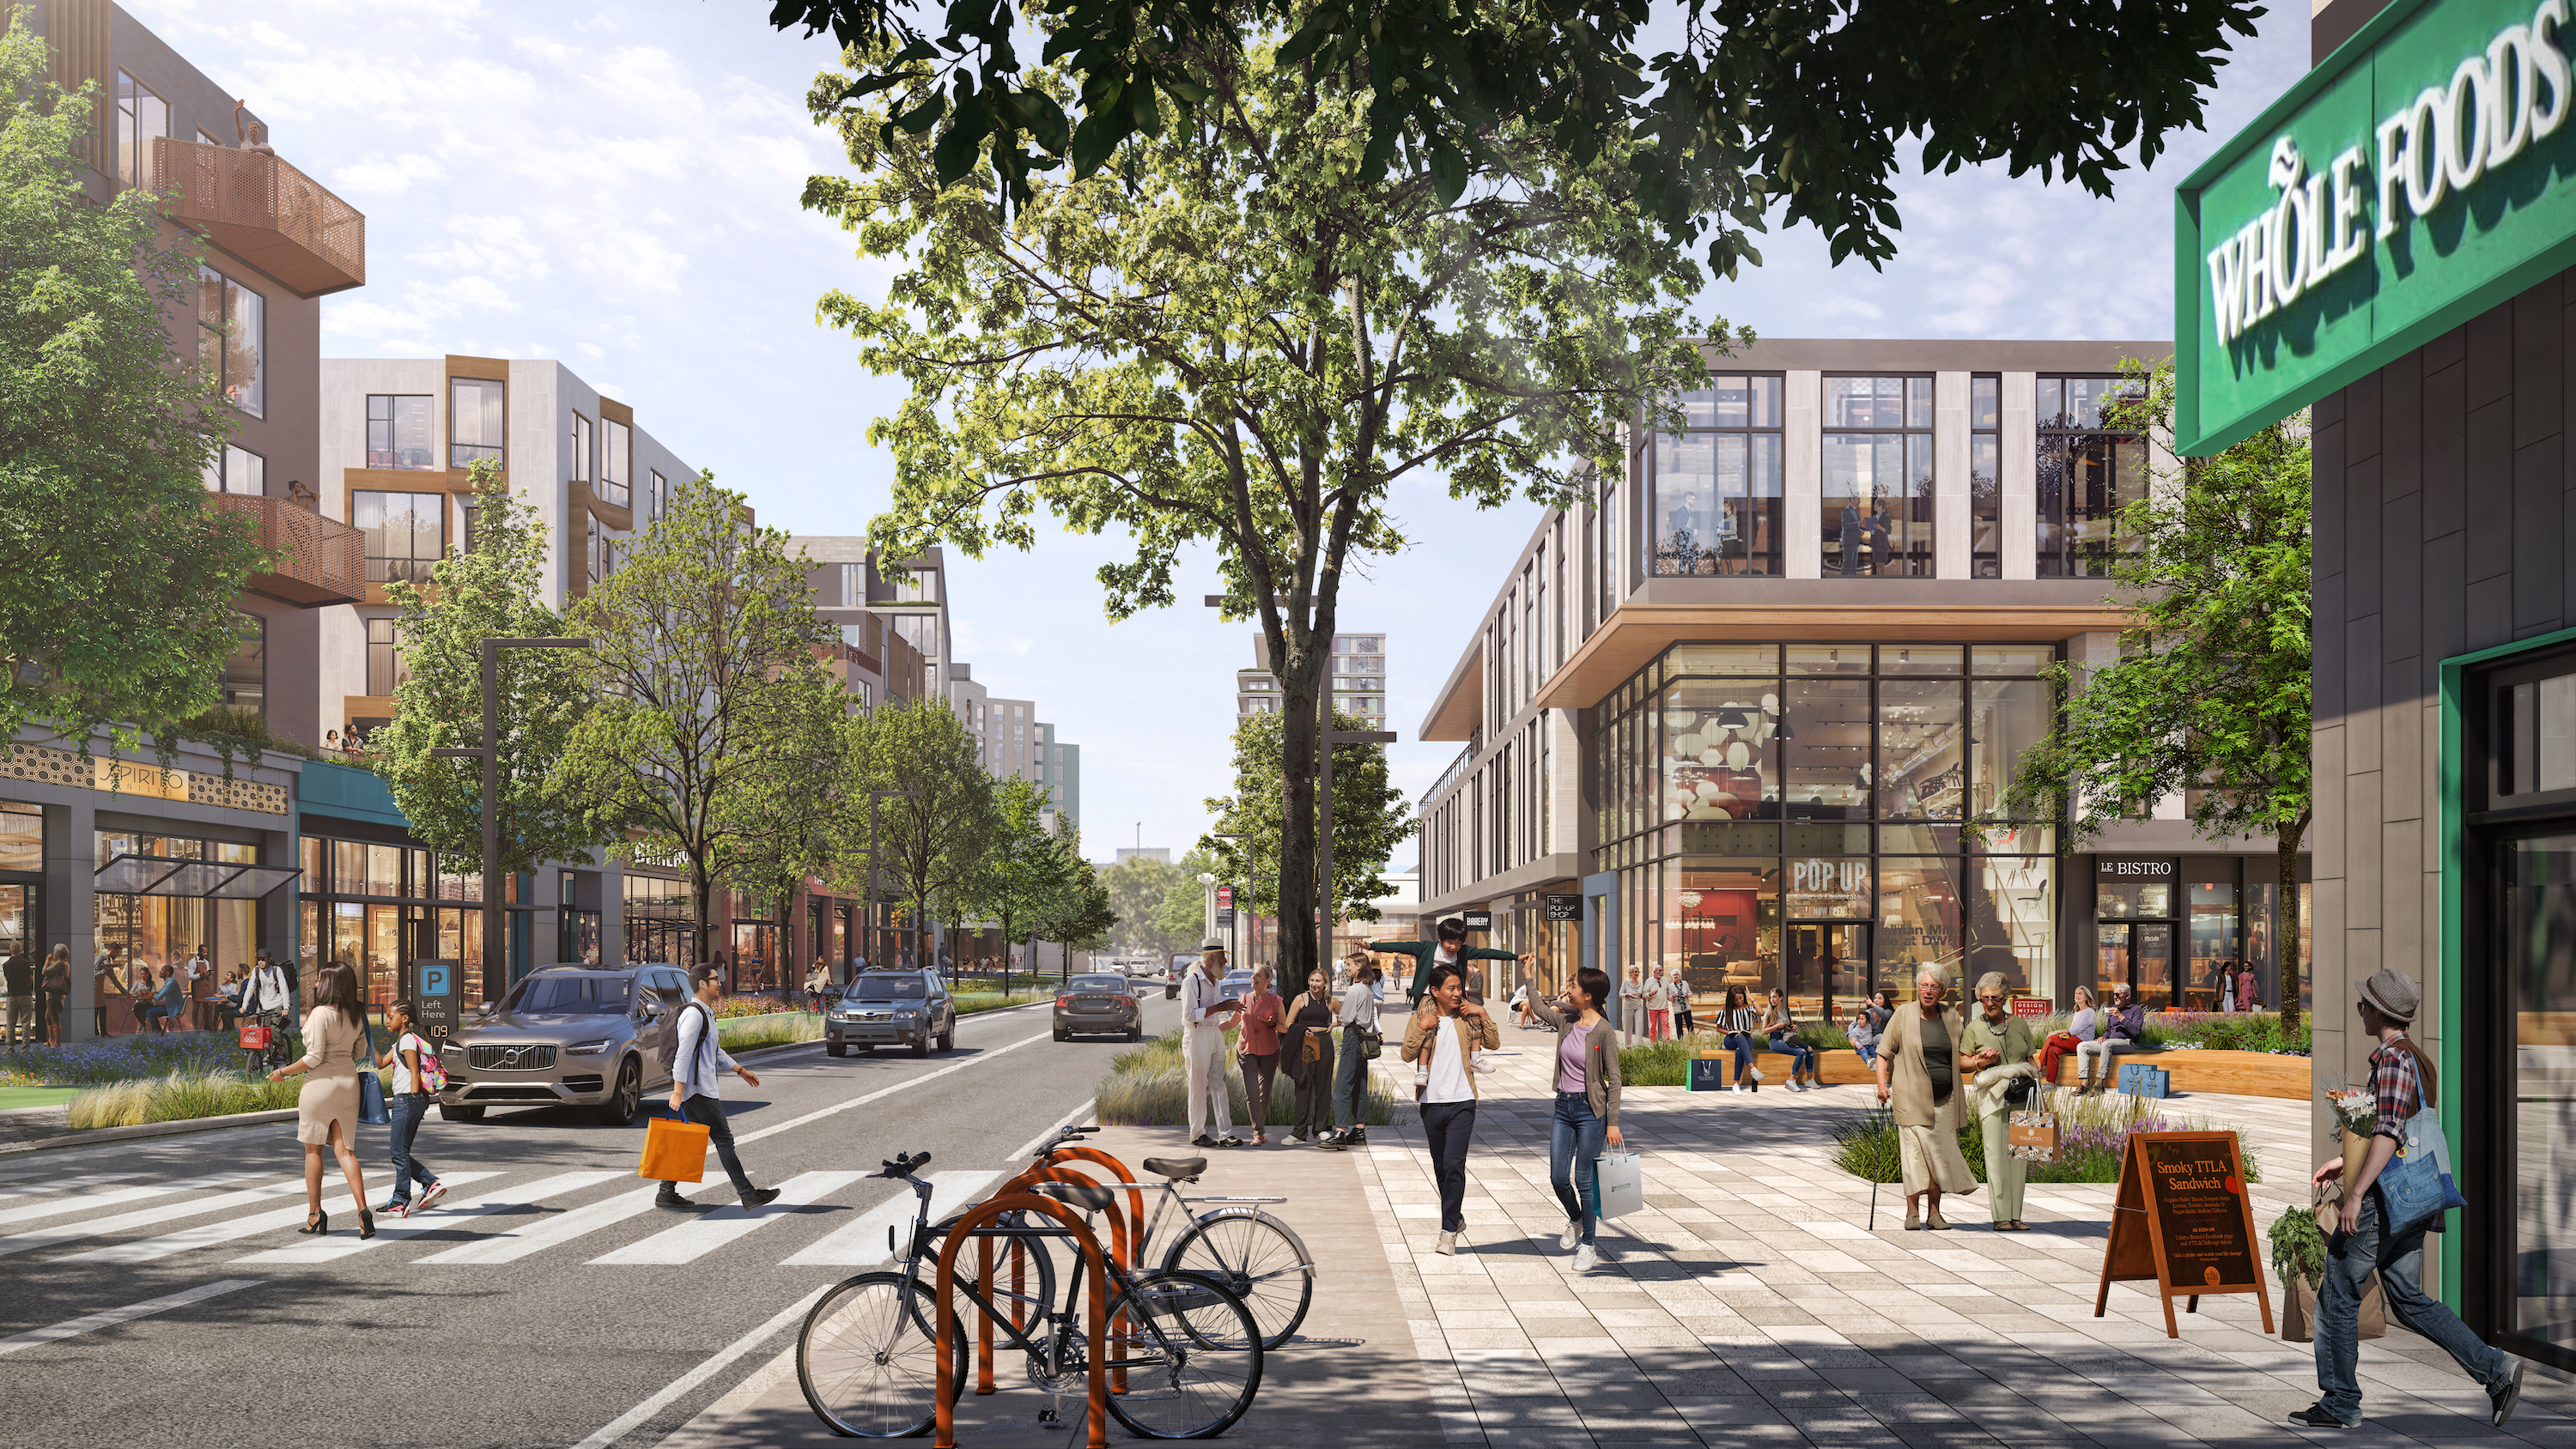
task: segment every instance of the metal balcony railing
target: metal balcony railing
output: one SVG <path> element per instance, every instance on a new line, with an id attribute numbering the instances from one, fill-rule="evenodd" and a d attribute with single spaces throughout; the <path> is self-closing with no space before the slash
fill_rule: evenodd
<path id="1" fill-rule="evenodd" d="M 1481 727 L 1474 732 L 1462 751 L 1442 773 L 1431 788 L 1420 797 L 1418 809 L 1425 814 L 1449 792 L 1474 761 L 1481 746 Z"/>
<path id="2" fill-rule="evenodd" d="M 284 498 L 212 493 L 207 502 L 220 513 L 250 513 L 258 519 L 258 541 L 277 557 L 271 571 L 252 575 L 245 586 L 252 591 L 306 607 L 361 602 L 365 596 L 365 535 L 361 529 L 299 507 Z"/>
<path id="3" fill-rule="evenodd" d="M 164 137 L 153 139 L 151 185 L 167 197 L 168 215 L 308 299 L 366 284 L 365 218 L 363 214 L 273 154 Z"/>

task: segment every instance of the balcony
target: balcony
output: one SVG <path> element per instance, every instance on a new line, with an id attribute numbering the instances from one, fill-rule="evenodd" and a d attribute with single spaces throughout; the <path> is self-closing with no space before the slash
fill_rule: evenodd
<path id="1" fill-rule="evenodd" d="M 178 224 L 198 232 L 303 297 L 312 298 L 365 285 L 365 217 L 274 154 L 163 137 L 152 140 L 153 189 L 168 194 L 167 214 Z"/>
<path id="2" fill-rule="evenodd" d="M 364 535 L 360 528 L 324 517 L 282 498 L 228 494 L 209 494 L 207 501 L 217 514 L 247 513 L 257 518 L 259 543 L 276 557 L 272 571 L 252 574 L 243 586 L 249 591 L 307 608 L 359 603 L 366 597 Z"/>

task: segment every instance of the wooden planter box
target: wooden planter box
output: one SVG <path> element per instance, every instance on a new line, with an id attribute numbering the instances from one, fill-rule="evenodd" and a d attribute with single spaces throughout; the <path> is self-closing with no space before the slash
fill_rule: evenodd
<path id="1" fill-rule="evenodd" d="M 2173 1093 L 2213 1093 L 2305 1100 L 2313 1094 L 2311 1058 L 2255 1052 L 2208 1050 L 2166 1050 L 2120 1054 L 2112 1059 L 2115 1067 L 2120 1064 L 2151 1064 L 2170 1072 Z M 1827 1085 L 1875 1084 L 1873 1069 L 1848 1048 L 1818 1053 L 1818 1078 Z M 1793 1059 L 1786 1054 L 1764 1051 L 1754 1057 L 1767 1086 L 1778 1086 L 1787 1082 Z M 2061 1086 L 2076 1082 L 2076 1060 L 2071 1053 L 2061 1062 L 2057 1080 Z M 1720 1052 L 1728 1079 L 1733 1079 L 1732 1053 Z"/>

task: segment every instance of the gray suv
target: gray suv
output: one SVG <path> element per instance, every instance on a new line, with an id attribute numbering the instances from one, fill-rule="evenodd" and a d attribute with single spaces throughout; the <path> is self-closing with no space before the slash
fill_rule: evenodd
<path id="1" fill-rule="evenodd" d="M 956 1017 L 954 1003 L 936 970 L 871 971 L 860 974 L 833 999 L 826 1014 L 826 1055 L 843 1058 L 854 1044 L 863 1056 L 879 1045 L 909 1045 L 916 1057 L 927 1055 L 934 1037 L 941 1051 L 953 1048 Z"/>
<path id="2" fill-rule="evenodd" d="M 653 963 L 606 967 L 574 963 L 542 966 L 517 983 L 500 1003 L 461 1025 L 441 1049 L 449 1084 L 439 1095 L 441 1117 L 448 1121 L 478 1122 L 488 1106 L 594 1106 L 603 1125 L 628 1125 L 639 1110 L 645 1093 L 668 1087 L 679 1006 L 688 998 L 687 973 L 676 965 Z"/>

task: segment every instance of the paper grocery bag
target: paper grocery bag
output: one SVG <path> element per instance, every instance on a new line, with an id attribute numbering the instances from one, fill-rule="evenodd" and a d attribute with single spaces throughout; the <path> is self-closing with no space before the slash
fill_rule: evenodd
<path id="1" fill-rule="evenodd" d="M 1642 1159 L 1635 1153 L 1609 1152 L 1597 1159 L 1597 1183 L 1600 1219 L 1612 1219 L 1643 1209 Z"/>
<path id="2" fill-rule="evenodd" d="M 711 1133 L 707 1126 L 677 1118 L 656 1117 L 649 1120 L 647 1135 L 638 1171 L 640 1178 L 668 1182 L 701 1182 Z"/>
<path id="3" fill-rule="evenodd" d="M 2283 1339 L 2294 1342 L 2313 1342 L 2319 1292 L 2301 1275 L 2293 1275 L 2281 1322 Z M 2379 1276 L 2375 1272 L 2367 1278 L 2357 1317 L 2357 1338 L 2379 1339 L 2386 1334 L 2385 1298 Z"/>

